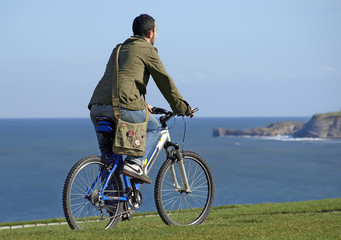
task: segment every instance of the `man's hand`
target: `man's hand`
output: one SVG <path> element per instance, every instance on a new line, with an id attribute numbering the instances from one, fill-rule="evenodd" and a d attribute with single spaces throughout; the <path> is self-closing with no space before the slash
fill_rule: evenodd
<path id="1" fill-rule="evenodd" d="M 152 110 L 153 107 L 152 106 L 148 104 L 147 107 L 150 113 L 154 112 Z"/>
<path id="2" fill-rule="evenodd" d="M 193 118 L 194 114 L 193 113 L 193 109 L 189 106 L 187 106 L 187 110 L 185 114 L 185 115 L 191 117 L 189 118 Z"/>

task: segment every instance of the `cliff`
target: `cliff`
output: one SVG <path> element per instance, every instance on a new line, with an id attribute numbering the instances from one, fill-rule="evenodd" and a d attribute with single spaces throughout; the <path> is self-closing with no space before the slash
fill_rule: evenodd
<path id="1" fill-rule="evenodd" d="M 213 128 L 213 136 L 270 136 L 285 135 L 289 135 L 293 134 L 297 132 L 302 128 L 303 124 L 303 123 L 300 122 L 286 121 L 285 122 L 281 122 L 269 124 L 267 127 L 260 127 L 249 129 L 242 130 L 236 129 Z"/>
<path id="2" fill-rule="evenodd" d="M 336 112 L 334 113 L 320 114 L 316 114 L 302 127 L 303 128 L 292 136 L 297 137 L 303 138 L 301 137 L 316 138 L 321 138 L 328 139 L 341 138 L 341 112 Z"/>
<path id="3" fill-rule="evenodd" d="M 304 124 L 300 122 L 287 121 L 270 124 L 266 127 L 260 127 L 249 129 L 242 130 L 238 129 L 213 128 L 213 136 L 268 136 L 287 135 L 291 135 L 297 138 L 323 138 L 328 139 L 341 138 L 341 112 L 334 112 L 336 113 L 315 114 L 308 122 Z"/>

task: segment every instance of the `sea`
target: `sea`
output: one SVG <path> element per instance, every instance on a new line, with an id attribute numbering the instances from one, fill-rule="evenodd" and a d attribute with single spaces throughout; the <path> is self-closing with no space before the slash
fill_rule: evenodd
<path id="1" fill-rule="evenodd" d="M 173 141 L 183 145 L 185 150 L 190 150 L 196 152 L 206 159 L 214 173 L 215 189 L 214 206 L 238 204 L 251 204 L 275 202 L 289 202 L 341 197 L 341 140 L 303 139 L 296 139 L 289 137 L 212 137 L 213 127 L 243 129 L 265 126 L 270 123 L 281 121 L 298 121 L 307 122 L 310 117 L 284 117 L 204 118 L 198 117 L 191 119 L 176 118 L 169 122 L 171 136 Z M 56 218 L 63 218 L 62 201 L 62 190 L 67 175 L 72 166 L 80 159 L 86 156 L 99 154 L 97 142 L 93 126 L 90 120 L 85 118 L 77 119 L 0 119 L 0 222 L 7 222 Z M 153 185 L 144 184 L 141 189 L 143 202 L 139 212 L 156 211 L 153 195 Z M 165 154 L 161 153 L 150 173 L 150 177 L 155 181 L 158 170 L 165 159 Z"/>

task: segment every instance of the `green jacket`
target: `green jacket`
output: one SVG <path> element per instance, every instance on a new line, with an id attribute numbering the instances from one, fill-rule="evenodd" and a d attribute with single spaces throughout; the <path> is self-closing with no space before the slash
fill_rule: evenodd
<path id="1" fill-rule="evenodd" d="M 143 95 L 147 93 L 146 88 L 151 74 L 157 86 L 170 105 L 171 109 L 175 113 L 184 115 L 187 109 L 187 106 L 172 79 L 167 73 L 158 55 L 157 49 L 143 38 L 139 36 L 133 36 L 126 40 L 122 46 L 119 55 L 119 95 L 121 107 L 132 110 L 144 110 L 146 104 Z M 88 106 L 90 110 L 92 104 L 101 104 L 112 105 L 112 89 L 113 75 L 116 52 L 116 47 L 112 53 L 106 67 L 104 75 L 95 89 Z"/>

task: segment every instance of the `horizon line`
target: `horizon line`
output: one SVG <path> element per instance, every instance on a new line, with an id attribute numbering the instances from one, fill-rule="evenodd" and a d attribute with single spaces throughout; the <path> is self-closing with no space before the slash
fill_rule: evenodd
<path id="1" fill-rule="evenodd" d="M 284 118 L 291 117 L 311 117 L 313 116 L 301 115 L 296 115 L 298 116 L 290 115 L 279 115 L 277 116 L 273 115 L 270 115 L 266 116 L 198 116 L 194 117 L 194 119 L 197 118 L 267 118 L 286 117 Z M 91 120 L 90 117 L 0 117 L 0 120 L 7 120 L 20 119 L 25 120 L 25 119 L 29 120 L 40 119 L 87 119 Z"/>

